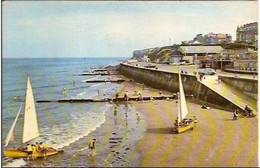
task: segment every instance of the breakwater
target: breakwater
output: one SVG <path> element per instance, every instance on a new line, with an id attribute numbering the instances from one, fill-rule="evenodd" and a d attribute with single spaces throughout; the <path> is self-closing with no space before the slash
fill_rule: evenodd
<path id="1" fill-rule="evenodd" d="M 119 73 L 127 77 L 134 79 L 136 82 L 143 83 L 148 86 L 154 87 L 154 88 L 166 90 L 172 92 L 179 92 L 179 86 L 178 73 L 174 72 L 170 72 L 157 69 L 151 69 L 122 63 L 120 64 Z M 232 111 L 237 108 L 242 108 L 238 107 L 233 103 L 231 101 L 220 95 L 218 93 L 199 82 L 196 75 L 192 74 L 182 74 L 181 76 L 183 84 L 184 92 L 189 95 L 193 95 L 195 101 L 199 101 L 201 103 L 205 103 L 214 107 L 227 110 Z M 243 85 L 247 85 L 246 83 Z"/>

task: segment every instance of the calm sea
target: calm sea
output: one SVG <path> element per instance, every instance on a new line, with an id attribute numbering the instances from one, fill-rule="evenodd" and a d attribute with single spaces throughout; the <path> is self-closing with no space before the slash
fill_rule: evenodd
<path id="1" fill-rule="evenodd" d="M 85 71 L 89 71 L 93 68 L 98 68 L 110 65 L 116 65 L 126 58 L 37 58 L 29 59 L 25 58 L 21 59 L 4 59 L 2 61 L 2 150 L 4 145 L 4 141 L 16 115 L 19 108 L 23 103 L 25 93 L 26 77 L 29 74 L 34 95 L 35 100 L 67 98 L 92 98 L 98 96 L 98 90 L 100 97 L 107 97 L 120 89 L 121 85 L 110 83 L 88 84 L 81 81 L 88 79 L 103 79 L 110 78 L 107 76 L 80 76 L 76 75 Z M 34 141 L 45 141 L 52 146 L 58 148 L 62 148 L 68 146 L 83 137 L 87 135 L 101 125 L 105 120 L 105 112 L 109 109 L 109 105 L 105 104 L 100 105 L 93 103 L 36 103 L 36 108 L 41 136 Z M 8 146 L 20 146 L 21 138 L 21 129 L 22 120 L 21 116 L 17 123 L 15 131 L 15 142 L 11 142 Z M 21 166 L 25 163 L 20 159 L 13 160 L 5 157 L 2 155 L 3 165 L 14 166 Z M 13 96 L 19 96 L 22 101 L 14 101 Z M 68 93 L 64 94 L 61 93 L 61 88 L 66 88 Z"/>

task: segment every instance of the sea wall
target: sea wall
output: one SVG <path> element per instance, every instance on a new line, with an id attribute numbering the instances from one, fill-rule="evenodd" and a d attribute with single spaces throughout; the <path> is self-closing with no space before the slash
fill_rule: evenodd
<path id="1" fill-rule="evenodd" d="M 127 77 L 134 79 L 136 82 L 143 83 L 148 86 L 169 91 L 175 93 L 179 91 L 179 85 L 178 74 L 173 72 L 162 71 L 157 69 L 145 68 L 133 65 L 122 63 L 119 68 L 119 73 Z M 231 102 L 218 94 L 198 81 L 196 76 L 192 74 L 182 74 L 181 76 L 183 84 L 185 95 L 193 95 L 193 100 L 204 104 L 205 103 L 214 107 L 223 109 L 231 111 L 238 107 Z"/>
<path id="2" fill-rule="evenodd" d="M 227 84 L 232 86 L 245 94 L 246 94 L 252 97 L 257 100 L 258 90 L 258 81 L 257 79 L 253 79 L 237 77 L 221 76 L 222 81 Z"/>

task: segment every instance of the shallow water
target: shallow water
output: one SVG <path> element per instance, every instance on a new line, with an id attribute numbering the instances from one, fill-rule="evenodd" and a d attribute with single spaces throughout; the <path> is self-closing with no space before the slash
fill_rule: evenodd
<path id="1" fill-rule="evenodd" d="M 27 71 L 29 74 L 30 78 L 35 100 L 69 98 L 80 98 L 107 97 L 119 90 L 123 86 L 113 83 L 90 84 L 81 82 L 84 80 L 91 79 L 106 79 L 106 76 L 81 76 L 75 75 L 92 68 L 118 64 L 122 58 L 101 58 L 97 59 L 91 58 L 66 58 L 62 59 L 52 58 L 42 59 L 3 59 L 2 64 L 2 149 L 3 147 L 5 138 L 19 108 L 23 103 Z M 125 138 L 126 135 L 132 137 L 124 130 L 128 130 L 119 128 L 127 121 L 122 119 L 116 124 L 113 117 L 108 120 L 113 121 L 112 131 L 104 129 L 108 126 L 106 120 L 111 116 L 106 114 L 113 113 L 113 105 L 106 103 L 36 103 L 36 108 L 41 136 L 29 143 L 34 143 L 37 141 L 44 141 L 49 145 L 58 148 L 64 148 L 66 152 L 60 155 L 53 156 L 46 161 L 40 159 L 33 162 L 26 162 L 22 159 L 8 159 L 2 155 L 3 166 L 80 166 L 99 165 L 106 164 L 107 160 L 100 161 L 94 161 L 90 159 L 86 160 L 84 150 L 80 150 L 86 147 L 94 130 L 100 129 L 95 133 L 104 139 L 113 138 L 113 135 L 107 135 L 117 130 L 123 135 L 119 138 Z M 15 141 L 9 143 L 8 147 L 16 146 L 20 146 L 21 134 L 22 114 L 17 123 L 15 130 Z M 108 146 L 104 153 L 100 152 L 97 156 L 103 158 L 107 158 L 108 153 L 111 152 Z M 119 109 L 123 112 L 129 111 L 128 107 L 119 105 Z M 129 129 L 135 129 L 134 123 L 128 122 Z M 22 101 L 14 101 L 13 96 L 20 96 Z M 66 95 L 61 93 L 62 87 L 67 89 Z"/>

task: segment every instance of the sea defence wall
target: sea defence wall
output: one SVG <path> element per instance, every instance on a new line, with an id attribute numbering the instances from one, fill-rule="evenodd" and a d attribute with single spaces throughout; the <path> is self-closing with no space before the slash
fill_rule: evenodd
<path id="1" fill-rule="evenodd" d="M 221 80 L 225 83 L 232 86 L 233 87 L 237 89 L 245 94 L 246 94 L 252 97 L 256 100 L 257 100 L 258 94 L 258 80 L 253 78 L 254 79 L 243 78 L 237 77 L 221 76 Z"/>
<path id="2" fill-rule="evenodd" d="M 119 69 L 120 74 L 133 79 L 137 82 L 142 83 L 148 86 L 169 91 L 175 93 L 179 91 L 179 86 L 178 73 L 172 72 L 162 71 L 158 69 L 154 69 L 141 67 L 129 64 L 121 63 Z M 228 100 L 212 90 L 206 86 L 199 82 L 196 76 L 192 74 L 181 74 L 185 95 L 193 95 L 193 100 L 205 104 L 218 108 L 230 111 L 232 111 L 238 107 Z"/>

